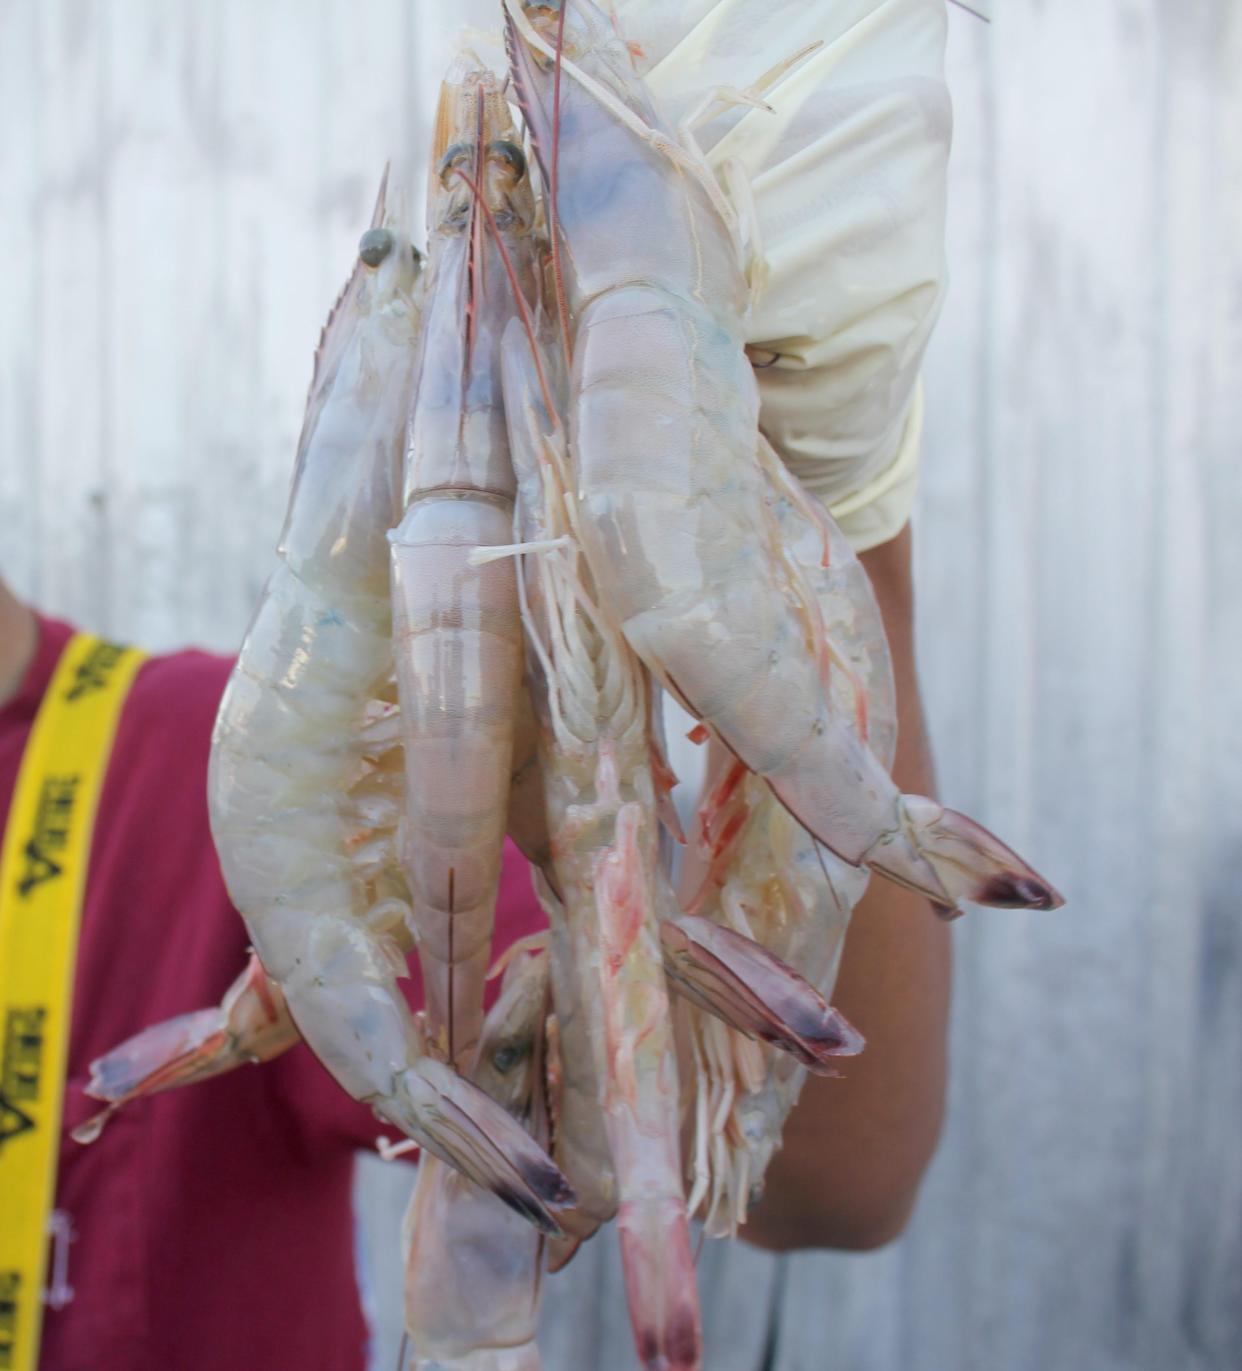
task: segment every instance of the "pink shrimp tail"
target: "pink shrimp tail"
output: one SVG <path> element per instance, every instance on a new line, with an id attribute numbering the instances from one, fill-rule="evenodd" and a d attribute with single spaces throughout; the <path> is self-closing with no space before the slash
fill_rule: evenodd
<path id="1" fill-rule="evenodd" d="M 680 993 L 747 1036 L 758 1038 L 788 1053 L 814 1073 L 833 1075 L 832 1058 L 859 1054 L 865 1044 L 861 1034 L 798 973 L 754 941 L 726 927 L 697 916 L 684 915 L 662 923 L 661 932 L 666 971 Z"/>
<path id="2" fill-rule="evenodd" d="M 902 831 L 886 835 L 863 858 L 868 866 L 893 880 L 928 894 L 945 913 L 953 914 L 960 899 L 988 906 L 1048 910 L 1060 907 L 1065 901 L 1056 889 L 1001 840 L 970 818 L 922 796 L 904 795 L 901 802 L 905 824 Z"/>
<path id="3" fill-rule="evenodd" d="M 285 1008 L 283 997 L 268 979 L 257 956 L 252 955 L 245 971 L 233 984 L 221 1005 L 184 1014 L 148 1027 L 90 1063 L 90 1078 L 83 1093 L 107 1103 L 109 1107 L 72 1130 L 71 1136 L 80 1143 L 93 1143 L 112 1114 L 133 1100 L 211 1078 L 250 1062 L 271 1060 L 295 1044 L 300 1037 Z"/>
<path id="4" fill-rule="evenodd" d="M 640 1365 L 647 1371 L 696 1371 L 702 1364 L 702 1338 L 694 1266 L 684 1206 L 675 1199 L 654 1197 L 621 1203 L 618 1218 L 622 1260 L 626 1278 L 628 1304 Z"/>
<path id="5" fill-rule="evenodd" d="M 572 1187 L 545 1152 L 507 1111 L 477 1087 L 438 1061 L 425 1057 L 403 1074 L 404 1108 L 400 1099 L 376 1108 L 378 1113 L 401 1128 L 428 1152 L 442 1159 L 547 1233 L 559 1235 L 561 1230 L 554 1213 L 571 1208 L 577 1200 Z"/>

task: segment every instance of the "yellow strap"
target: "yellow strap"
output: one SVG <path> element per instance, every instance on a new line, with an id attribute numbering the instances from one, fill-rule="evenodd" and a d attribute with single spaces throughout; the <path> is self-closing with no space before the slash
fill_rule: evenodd
<path id="1" fill-rule="evenodd" d="M 48 1247 L 48 1224 L 54 1200 L 77 939 L 97 801 L 119 714 L 143 654 L 81 633 L 66 644 L 42 701 L 23 754 L 0 858 L 0 1204 L 0 1371 L 35 1371 L 38 1359 Z"/>

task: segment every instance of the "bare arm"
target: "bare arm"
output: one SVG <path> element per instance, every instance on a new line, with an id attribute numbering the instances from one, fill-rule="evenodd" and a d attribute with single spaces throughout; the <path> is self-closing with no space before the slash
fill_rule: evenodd
<path id="1" fill-rule="evenodd" d="M 899 1235 L 907 1220 L 940 1135 L 946 1074 L 946 1029 L 950 992 L 950 934 L 921 896 L 874 877 L 851 922 L 833 1002 L 868 1039 L 864 1053 L 842 1064 L 843 1079 L 809 1078 L 785 1129 L 783 1146 L 769 1169 L 765 1194 L 741 1232 L 745 1240 L 772 1251 L 807 1247 L 874 1248 Z M 934 795 L 934 776 L 919 697 L 914 657 L 910 526 L 897 537 L 861 557 L 874 585 L 891 647 L 897 688 L 899 738 L 893 774 L 902 791 Z"/>

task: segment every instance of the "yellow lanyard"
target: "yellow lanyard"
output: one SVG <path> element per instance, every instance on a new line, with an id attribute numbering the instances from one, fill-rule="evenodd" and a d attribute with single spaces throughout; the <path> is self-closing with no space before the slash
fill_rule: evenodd
<path id="1" fill-rule="evenodd" d="M 48 1246 L 48 1225 L 54 1198 L 78 931 L 97 802 L 119 714 L 143 654 L 81 633 L 66 644 L 44 696 L 25 747 L 0 854 L 0 1216 L 0 1371 L 34 1371 L 38 1358 Z"/>

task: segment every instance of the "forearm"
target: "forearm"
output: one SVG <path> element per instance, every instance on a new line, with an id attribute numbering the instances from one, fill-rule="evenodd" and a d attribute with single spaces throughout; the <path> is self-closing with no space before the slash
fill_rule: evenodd
<path id="1" fill-rule="evenodd" d="M 950 991 L 949 933 L 922 897 L 875 876 L 853 916 L 832 1001 L 867 1038 L 865 1052 L 841 1063 L 842 1079 L 810 1077 L 785 1128 L 783 1145 L 770 1166 L 765 1190 L 741 1236 L 767 1249 L 807 1247 L 871 1248 L 890 1240 L 904 1227 L 940 1134 L 946 1074 L 946 1030 Z M 899 736 L 893 775 L 903 792 L 934 794 L 933 770 L 923 722 L 914 659 L 909 527 L 896 538 L 862 557 L 876 590 L 892 652 L 897 691 Z"/>

